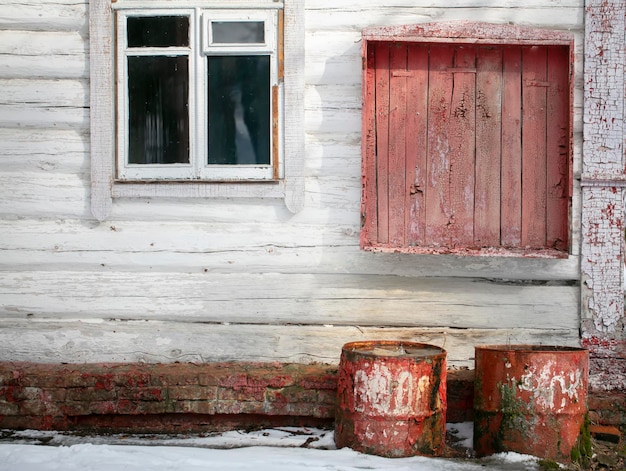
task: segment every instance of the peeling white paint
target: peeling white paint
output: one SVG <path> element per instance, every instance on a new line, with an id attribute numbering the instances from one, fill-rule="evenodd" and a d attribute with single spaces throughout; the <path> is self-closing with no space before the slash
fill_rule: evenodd
<path id="1" fill-rule="evenodd" d="M 393 372 L 383 364 L 373 364 L 371 368 L 363 369 L 356 371 L 354 377 L 354 406 L 356 412 L 371 412 L 381 415 L 406 415 L 413 414 L 418 411 L 421 397 L 426 393 L 430 385 L 430 379 L 428 375 L 424 375 L 415 381 L 409 371 Z"/>
<path id="2" fill-rule="evenodd" d="M 580 371 L 566 373 L 561 370 L 557 375 L 554 371 L 554 362 L 550 361 L 538 368 L 534 365 L 530 366 L 527 373 L 521 376 L 518 386 L 519 391 L 527 391 L 532 393 L 535 405 L 545 409 L 552 410 L 558 413 L 563 411 L 568 404 L 565 396 L 574 401 L 577 402 L 579 398 L 579 393 L 583 385 Z M 555 408 L 555 397 L 557 397 L 556 385 L 560 386 L 561 400 L 559 406 Z M 512 379 L 514 385 L 516 382 L 515 378 Z"/>

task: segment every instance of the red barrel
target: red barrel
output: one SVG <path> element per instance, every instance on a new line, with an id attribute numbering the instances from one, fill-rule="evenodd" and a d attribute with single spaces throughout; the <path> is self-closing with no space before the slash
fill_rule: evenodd
<path id="1" fill-rule="evenodd" d="M 492 345 L 475 348 L 474 449 L 479 457 L 499 452 L 512 451 L 558 461 L 568 461 L 579 436 L 587 411 L 588 351 L 581 348 L 550 346 L 512 345 Z"/>
<path id="2" fill-rule="evenodd" d="M 349 447 L 357 451 L 387 457 L 402 457 L 418 455 L 439 456 L 444 452 L 446 417 L 446 351 L 438 347 L 419 343 L 396 341 L 362 341 L 343 345 L 338 376 L 338 396 L 335 420 L 335 441 L 338 448 Z"/>

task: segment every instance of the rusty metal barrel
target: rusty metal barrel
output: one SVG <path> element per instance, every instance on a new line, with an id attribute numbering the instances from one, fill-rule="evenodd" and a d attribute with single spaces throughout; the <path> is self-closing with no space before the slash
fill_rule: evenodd
<path id="1" fill-rule="evenodd" d="M 475 346 L 474 446 L 474 450 L 479 457 L 495 453 L 512 451 L 558 461 L 569 461 L 572 450 L 576 445 L 587 411 L 588 351 L 583 348 L 551 346 L 514 345 Z"/>
<path id="2" fill-rule="evenodd" d="M 335 419 L 335 442 L 338 448 L 349 447 L 360 452 L 387 457 L 404 457 L 417 455 L 439 456 L 444 452 L 446 417 L 446 352 L 441 348 L 426 344 L 398 341 L 362 341 L 345 344 L 342 349 L 338 377 L 338 396 Z"/>

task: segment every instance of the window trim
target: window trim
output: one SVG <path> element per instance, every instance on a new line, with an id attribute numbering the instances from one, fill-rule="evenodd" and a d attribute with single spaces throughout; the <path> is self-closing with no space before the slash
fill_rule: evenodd
<path id="1" fill-rule="evenodd" d="M 268 56 L 270 63 L 270 86 L 267 92 L 270 98 L 267 120 L 271 124 L 273 116 L 282 116 L 276 110 L 281 109 L 282 83 L 278 80 L 277 39 L 278 9 L 247 10 L 195 9 L 157 9 L 115 8 L 117 32 L 117 61 L 116 66 L 118 90 L 116 107 L 117 113 L 117 131 L 118 137 L 123 135 L 123 139 L 117 139 L 117 159 L 114 180 L 119 182 L 172 181 L 198 181 L 205 182 L 228 181 L 270 181 L 282 178 L 284 160 L 281 146 L 273 146 L 281 140 L 281 124 L 269 128 L 270 162 L 266 164 L 244 165 L 219 165 L 207 163 L 208 121 L 208 95 L 206 91 L 207 63 L 213 55 L 239 55 Z M 132 164 L 127 162 L 129 132 L 128 125 L 129 105 L 127 92 L 119 89 L 128 85 L 128 56 L 187 56 L 189 69 L 189 103 L 196 104 L 188 108 L 189 132 L 189 162 L 176 164 Z M 126 42 L 126 18 L 148 16 L 183 16 L 189 19 L 189 45 L 185 47 L 130 48 Z M 211 20 L 234 20 L 239 13 L 247 19 L 253 18 L 264 23 L 266 41 L 262 44 L 233 44 L 226 47 L 207 45 L 208 30 Z"/>
<path id="2" fill-rule="evenodd" d="M 304 202 L 304 66 L 304 0 L 285 0 L 283 7 L 284 26 L 282 46 L 278 51 L 278 61 L 284 62 L 283 85 L 283 113 L 281 118 L 285 124 L 283 131 L 284 179 L 265 181 L 221 182 L 217 181 L 161 182 L 146 181 L 136 182 L 120 182 L 114 180 L 115 150 L 116 143 L 115 132 L 115 57 L 113 0 L 89 0 L 90 64 L 91 210 L 94 217 L 100 221 L 106 220 L 111 214 L 114 198 L 264 198 L 283 199 L 287 208 L 294 213 L 302 209 Z M 177 9 L 195 6 L 226 9 L 233 8 L 276 8 L 276 2 L 269 0 L 235 0 L 214 2 L 184 0 L 176 4 Z M 170 5 L 170 3 L 157 0 L 145 0 L 141 5 L 148 4 L 156 9 Z M 140 3 L 132 0 L 117 0 L 117 5 L 124 1 L 134 8 Z"/>

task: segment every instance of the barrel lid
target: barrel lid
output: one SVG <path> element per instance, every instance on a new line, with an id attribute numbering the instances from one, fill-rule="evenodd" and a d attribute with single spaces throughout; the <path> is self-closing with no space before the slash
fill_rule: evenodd
<path id="1" fill-rule="evenodd" d="M 437 356 L 446 353 L 444 349 L 437 346 L 426 344 L 412 342 L 396 341 L 363 341 L 347 343 L 343 347 L 343 352 L 358 353 L 359 355 L 375 357 L 388 357 L 425 358 Z"/>

